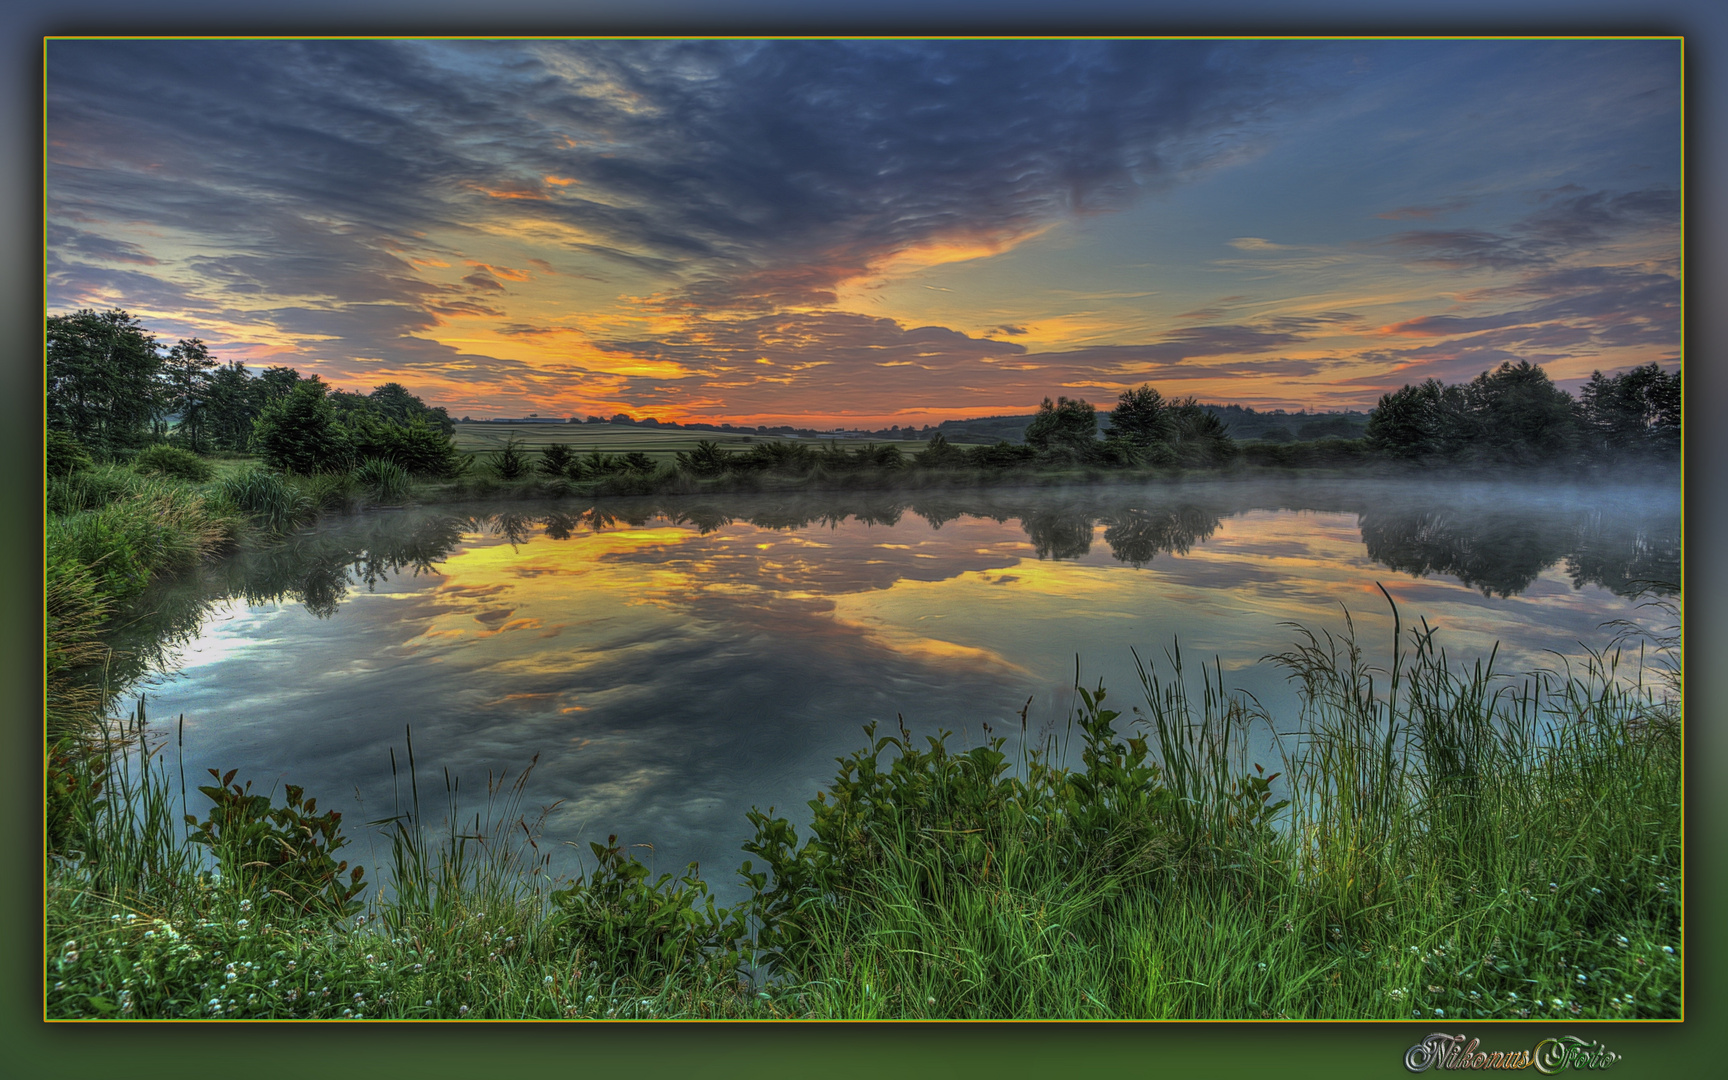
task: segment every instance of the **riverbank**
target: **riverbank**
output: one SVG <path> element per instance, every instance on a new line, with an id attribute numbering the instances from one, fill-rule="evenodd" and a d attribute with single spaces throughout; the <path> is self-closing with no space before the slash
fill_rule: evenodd
<path id="1" fill-rule="evenodd" d="M 1069 728 L 1041 746 L 1006 717 L 982 747 L 917 746 L 902 732 L 872 733 L 812 805 L 811 828 L 752 814 L 748 899 L 732 912 L 713 908 L 700 878 L 648 880 L 644 868 L 602 843 L 583 883 L 546 881 L 532 837 L 532 782 L 501 786 L 481 811 L 485 826 L 454 834 L 438 812 L 387 821 L 395 865 L 369 868 L 353 898 L 351 869 L 335 874 L 341 822 L 313 856 L 248 867 L 268 839 L 320 816 L 312 806 L 227 799 L 236 816 L 203 830 L 211 845 L 189 843 L 171 747 L 141 770 L 84 776 L 80 842 L 50 861 L 45 975 L 49 1016 L 489 1017 L 666 1016 L 979 1017 L 983 1016 L 1605 1018 L 1680 1015 L 1680 672 L 1647 662 L 1648 683 L 1630 686 L 1608 651 L 1571 676 L 1504 683 L 1488 668 L 1447 663 L 1431 638 L 1406 636 L 1390 684 L 1349 640 L 1319 636 L 1272 659 L 1303 687 L 1308 741 L 1260 773 L 1239 756 L 1254 706 L 1191 672 L 1150 673 L 1132 737 L 1114 692 L 1085 694 Z M 1653 642 L 1670 659 L 1677 640 Z"/>

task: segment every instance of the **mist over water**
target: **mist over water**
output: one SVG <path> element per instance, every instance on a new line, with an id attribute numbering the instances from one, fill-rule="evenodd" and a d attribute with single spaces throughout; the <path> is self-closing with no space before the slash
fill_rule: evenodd
<path id="1" fill-rule="evenodd" d="M 1372 661 L 1388 662 L 1393 619 L 1378 584 L 1395 598 L 1406 628 L 1425 617 L 1452 658 L 1475 659 L 1500 642 L 1499 671 L 1553 668 L 1609 641 L 1608 620 L 1647 620 L 1636 596 L 1651 581 L 1680 584 L 1679 489 L 1339 481 L 1280 484 L 1206 483 L 1136 487 L 467 505 L 374 513 L 333 522 L 276 546 L 246 553 L 154 594 L 133 644 L 154 644 L 158 674 L 145 680 L 153 726 L 170 736 L 183 713 L 187 777 L 233 768 L 261 789 L 297 782 L 345 816 L 356 862 L 381 865 L 365 822 L 396 813 L 389 758 L 411 724 L 423 805 L 441 806 L 447 767 L 472 814 L 491 774 L 515 773 L 537 758 L 527 804 L 550 807 L 543 842 L 559 872 L 574 873 L 588 841 L 616 834 L 664 873 L 693 860 L 728 894 L 750 806 L 775 806 L 797 820 L 870 721 L 981 742 L 986 721 L 999 732 L 1063 730 L 1075 681 L 1104 684 L 1123 713 L 1140 699 L 1133 650 L 1167 676 L 1177 643 L 1191 679 L 1202 661 L 1221 667 L 1227 685 L 1253 695 L 1285 730 L 1296 723 L 1296 694 L 1265 656 L 1293 643 L 1292 623 L 1339 633 L 1348 611 Z M 1270 732 L 1257 732 L 1256 756 L 1276 766 Z"/>

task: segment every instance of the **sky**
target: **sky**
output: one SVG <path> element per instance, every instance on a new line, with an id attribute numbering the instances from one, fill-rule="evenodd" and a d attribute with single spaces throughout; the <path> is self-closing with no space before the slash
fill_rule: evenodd
<path id="1" fill-rule="evenodd" d="M 398 382 L 457 416 L 653 416 L 660 420 L 882 427 L 1033 410 L 1043 397 L 1081 397 L 1107 410 L 1122 391 L 1149 382 L 1165 395 L 1270 409 L 1366 409 L 1404 383 L 1465 381 L 1508 360 L 1540 363 L 1561 386 L 1647 362 L 1677 368 L 1681 353 L 1682 48 L 1673 40 L 1458 41 L 49 41 L 45 77 L 45 286 L 48 313 L 123 307 L 167 343 L 196 335 L 222 360 L 291 366 L 348 390 Z"/>

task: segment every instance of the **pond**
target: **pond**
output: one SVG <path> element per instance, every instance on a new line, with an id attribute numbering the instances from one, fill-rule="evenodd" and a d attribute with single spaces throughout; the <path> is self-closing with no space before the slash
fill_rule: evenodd
<path id="1" fill-rule="evenodd" d="M 662 873 L 698 860 L 711 883 L 730 896 L 749 808 L 774 806 L 800 823 L 839 757 L 865 745 L 864 723 L 955 732 L 955 742 L 977 745 L 987 722 L 1000 734 L 1063 729 L 1077 677 L 1124 712 L 1141 698 L 1135 655 L 1166 676 L 1178 648 L 1191 681 L 1204 660 L 1287 730 L 1297 722 L 1297 696 L 1269 655 L 1295 643 L 1294 625 L 1342 633 L 1347 611 L 1372 661 L 1387 664 L 1393 630 L 1384 585 L 1407 627 L 1425 617 L 1452 657 L 1474 659 L 1499 644 L 1498 670 L 1555 669 L 1610 641 L 1610 620 L 1653 621 L 1637 595 L 1646 581 L 1680 581 L 1679 490 L 1339 481 L 921 493 L 820 494 L 461 505 L 368 512 L 247 553 L 156 592 L 135 643 L 153 643 L 156 672 L 141 683 L 153 729 L 182 739 L 188 781 L 231 767 L 261 790 L 296 782 L 346 817 L 354 859 L 374 869 L 387 849 L 363 823 L 392 815 L 405 795 L 409 728 L 422 800 L 443 804 L 447 769 L 470 815 L 483 804 L 487 780 L 535 765 L 524 796 L 529 811 L 547 808 L 541 845 L 557 873 L 576 873 L 588 842 L 615 834 Z M 1253 756 L 1277 766 L 1270 729 L 1257 733 Z"/>

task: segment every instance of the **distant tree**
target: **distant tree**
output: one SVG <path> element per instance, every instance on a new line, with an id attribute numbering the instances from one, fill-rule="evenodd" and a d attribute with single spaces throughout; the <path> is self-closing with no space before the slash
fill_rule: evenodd
<path id="1" fill-rule="evenodd" d="M 1555 386 L 1540 367 L 1523 360 L 1515 364 L 1507 362 L 1493 372 L 1484 372 L 1465 387 L 1466 405 L 1472 417 L 1475 437 L 1472 453 L 1497 464 L 1522 465 L 1556 461 L 1570 455 L 1578 446 L 1580 431 L 1576 402 L 1562 390 Z"/>
<path id="2" fill-rule="evenodd" d="M 316 377 L 300 381 L 297 376 L 293 389 L 287 395 L 265 406 L 255 423 L 253 439 L 266 464 L 274 468 L 302 474 L 310 474 L 343 469 L 348 465 L 351 452 L 349 440 L 327 395 L 329 387 Z"/>
<path id="3" fill-rule="evenodd" d="M 162 365 L 155 338 L 135 319 L 120 309 L 99 313 L 88 309 L 46 319 L 46 400 L 48 426 L 68 432 L 86 446 L 105 449 L 138 445 L 147 438 L 151 421 L 158 415 L 161 402 L 158 378 Z"/>
<path id="4" fill-rule="evenodd" d="M 622 413 L 614 414 L 610 421 L 612 424 L 632 425 L 637 422 L 628 414 Z"/>
<path id="5" fill-rule="evenodd" d="M 951 444 L 940 431 L 936 431 L 930 437 L 925 449 L 913 455 L 913 464 L 920 468 L 951 468 L 963 466 L 967 461 L 967 456 L 964 450 Z"/>
<path id="6" fill-rule="evenodd" d="M 1166 407 L 1175 430 L 1173 441 L 1179 463 L 1186 465 L 1207 465 L 1225 463 L 1238 452 L 1234 442 L 1222 420 L 1191 397 Z"/>
<path id="7" fill-rule="evenodd" d="M 1278 443 L 1288 443 L 1294 441 L 1295 437 L 1287 426 L 1282 424 L 1274 424 L 1262 430 L 1260 437 L 1263 441 Z"/>
<path id="8" fill-rule="evenodd" d="M 272 366 L 265 369 L 258 378 L 262 389 L 263 405 L 285 398 L 303 380 L 296 369 L 280 366 Z"/>
<path id="9" fill-rule="evenodd" d="M 1044 399 L 1039 411 L 1026 427 L 1024 438 L 1027 445 L 1044 454 L 1055 454 L 1085 458 L 1097 445 L 1097 424 L 1095 408 L 1083 400 L 1061 397 L 1054 403 L 1048 398 Z"/>
<path id="10" fill-rule="evenodd" d="M 1109 415 L 1109 423 L 1105 430 L 1106 439 L 1119 438 L 1138 448 L 1145 448 L 1157 443 L 1169 443 L 1175 435 L 1175 426 L 1165 401 L 1157 390 L 1148 385 L 1143 385 L 1136 389 L 1125 391 L 1119 397 L 1117 406 Z"/>
<path id="11" fill-rule="evenodd" d="M 415 419 L 421 420 L 441 430 L 446 434 L 454 434 L 454 424 L 444 407 L 430 407 L 420 398 L 398 383 L 390 382 L 374 388 L 368 398 L 377 414 L 400 424 L 406 424 Z"/>
<path id="12" fill-rule="evenodd" d="M 1397 391 L 1383 395 L 1375 409 L 1371 411 L 1363 436 L 1371 449 L 1388 457 L 1411 461 L 1434 461 L 1449 460 L 1462 454 L 1472 438 L 1474 426 L 1463 389 L 1430 379 L 1418 386 L 1406 385 Z"/>
<path id="13" fill-rule="evenodd" d="M 1596 370 L 1580 392 L 1580 421 L 1591 450 L 1600 456 L 1619 457 L 1648 454 L 1673 455 L 1681 449 L 1681 372 L 1665 373 L 1653 362 L 1606 378 Z"/>

